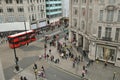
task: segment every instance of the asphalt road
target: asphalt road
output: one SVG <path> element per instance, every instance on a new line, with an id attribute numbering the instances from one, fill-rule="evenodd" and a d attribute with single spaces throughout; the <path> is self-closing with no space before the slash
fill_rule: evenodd
<path id="1" fill-rule="evenodd" d="M 35 46 L 29 45 L 31 46 L 23 46 L 18 49 L 17 50 L 17 54 L 21 60 L 19 62 L 20 67 L 22 67 L 24 69 L 34 63 L 38 58 L 36 58 L 36 52 L 38 55 L 38 53 L 42 48 L 39 46 Z M 14 65 L 14 60 L 13 49 L 12 51 L 9 47 L 8 49 L 8 45 L 4 45 L 6 46 L 3 46 L 1 50 L 0 51 L 0 52 L 4 52 L 4 54 L 2 53 L 0 53 L 0 56 L 5 58 L 2 58 L 3 61 L 2 61 L 4 65 L 3 67 L 5 76 L 5 80 L 9 80 L 10 79 L 15 75 L 17 75 L 13 72 L 15 64 Z M 47 32 L 44 34 L 50 34 L 55 32 L 59 30 L 57 28 L 56 30 Z M 64 33 L 62 32 L 61 31 L 62 34 L 61 33 L 61 37 L 64 37 L 62 36 Z M 41 35 L 40 34 L 39 38 L 43 37 Z M 30 54 L 31 56 L 32 57 L 29 56 Z M 9 60 L 7 60 L 8 57 Z"/>
<path id="2" fill-rule="evenodd" d="M 47 80 L 82 80 L 80 77 L 76 76 L 73 74 L 68 73 L 65 71 L 64 71 L 61 69 L 51 66 L 46 69 L 48 70 L 45 70 Z"/>

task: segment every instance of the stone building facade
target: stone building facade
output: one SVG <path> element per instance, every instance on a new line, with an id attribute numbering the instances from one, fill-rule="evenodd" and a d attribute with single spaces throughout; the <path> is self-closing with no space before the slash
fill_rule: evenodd
<path id="1" fill-rule="evenodd" d="M 34 24 L 34 28 L 32 27 L 31 27 L 32 29 L 39 27 L 43 24 L 45 25 L 46 21 L 46 7 L 45 0 L 0 0 L 0 23 L 5 23 L 18 22 L 22 22 L 26 21 L 24 22 L 29 22 L 30 25 Z"/>
<path id="2" fill-rule="evenodd" d="M 70 0 L 70 16 L 69 21 L 70 19 L 69 26 L 69 41 L 74 42 L 74 43 L 78 48 L 82 48 L 86 52 L 90 59 L 94 59 L 92 60 L 98 59 L 102 61 L 106 61 L 112 63 L 116 66 L 120 66 L 120 1 L 118 0 Z"/>

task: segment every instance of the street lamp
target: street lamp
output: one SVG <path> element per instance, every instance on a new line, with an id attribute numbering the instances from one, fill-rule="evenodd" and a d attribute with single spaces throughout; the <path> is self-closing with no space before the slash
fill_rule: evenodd
<path id="1" fill-rule="evenodd" d="M 16 66 L 15 67 L 16 71 L 19 71 L 19 67 L 18 62 L 19 60 L 16 54 L 16 52 L 15 43 L 13 44 L 14 46 L 14 53 Z"/>

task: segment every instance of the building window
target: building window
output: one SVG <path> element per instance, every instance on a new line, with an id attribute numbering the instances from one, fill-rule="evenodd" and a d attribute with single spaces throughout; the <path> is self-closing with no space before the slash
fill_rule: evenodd
<path id="1" fill-rule="evenodd" d="M 12 4 L 12 0 L 6 0 L 6 4 Z"/>
<path id="2" fill-rule="evenodd" d="M 100 10 L 99 20 L 102 21 L 103 21 L 103 10 Z"/>
<path id="3" fill-rule="evenodd" d="M 1 24 L 4 20 L 4 19 L 3 15 L 0 15 L 0 22 Z"/>
<path id="4" fill-rule="evenodd" d="M 82 8 L 82 15 L 85 16 L 85 12 L 86 14 L 85 9 L 85 8 Z"/>
<path id="5" fill-rule="evenodd" d="M 19 15 L 19 21 L 25 21 L 25 19 L 24 15 Z"/>
<path id="6" fill-rule="evenodd" d="M 109 4 L 114 4 L 115 2 L 115 0 L 109 0 Z"/>
<path id="7" fill-rule="evenodd" d="M 30 12 L 30 7 L 28 7 L 28 12 Z"/>
<path id="8" fill-rule="evenodd" d="M 77 15 L 78 13 L 77 9 L 75 7 L 74 9 L 74 15 Z"/>
<path id="9" fill-rule="evenodd" d="M 12 8 L 7 8 L 7 12 L 14 12 L 14 9 Z"/>
<path id="10" fill-rule="evenodd" d="M 90 9 L 89 12 L 89 18 L 92 19 L 92 9 Z"/>
<path id="11" fill-rule="evenodd" d="M 33 11 L 33 6 L 31 6 L 31 11 Z"/>
<path id="12" fill-rule="evenodd" d="M 113 21 L 114 13 L 114 11 L 112 10 L 108 10 L 107 15 L 107 21 Z"/>
<path id="13" fill-rule="evenodd" d="M 14 22 L 15 21 L 15 17 L 13 15 L 9 15 L 8 18 L 8 22 Z"/>
<path id="14" fill-rule="evenodd" d="M 34 1 L 30 0 L 31 3 Z"/>
<path id="15" fill-rule="evenodd" d="M 82 0 L 82 3 L 86 3 L 86 0 Z"/>
<path id="16" fill-rule="evenodd" d="M 100 0 L 100 4 L 104 4 L 104 0 Z"/>
<path id="17" fill-rule="evenodd" d="M 1 7 L 0 9 L 0 13 L 3 13 L 3 9 Z"/>
<path id="18" fill-rule="evenodd" d="M 2 2 L 2 0 L 0 0 L 0 5 Z"/>
<path id="19" fill-rule="evenodd" d="M 37 3 L 39 3 L 39 0 L 37 0 Z"/>
<path id="20" fill-rule="evenodd" d="M 120 28 L 116 28 L 115 39 L 115 41 L 118 41 L 119 38 Z"/>
<path id="21" fill-rule="evenodd" d="M 74 0 L 74 3 L 78 3 L 78 0 Z"/>
<path id="22" fill-rule="evenodd" d="M 82 30 L 84 30 L 85 26 L 85 22 L 83 20 L 81 23 L 82 26 Z"/>
<path id="23" fill-rule="evenodd" d="M 100 25 L 98 28 L 98 38 L 101 38 L 102 27 Z"/>
<path id="24" fill-rule="evenodd" d="M 37 9 L 39 12 L 39 6 L 38 4 Z"/>
<path id="25" fill-rule="evenodd" d="M 29 5 L 29 0 L 27 0 L 27 1 Z"/>
<path id="26" fill-rule="evenodd" d="M 18 8 L 18 12 L 24 12 L 24 8 L 22 7 L 23 8 Z"/>
<path id="27" fill-rule="evenodd" d="M 92 0 L 90 0 L 90 3 L 92 3 Z"/>
<path id="28" fill-rule="evenodd" d="M 19 4 L 23 4 L 23 0 L 16 0 L 16 3 Z"/>
<path id="29" fill-rule="evenodd" d="M 96 58 L 103 60 L 105 60 L 115 62 L 116 58 L 116 49 L 113 47 L 108 46 L 104 46 L 98 45 L 97 47 L 97 51 Z"/>
<path id="30" fill-rule="evenodd" d="M 105 33 L 105 37 L 107 38 L 111 38 L 111 30 L 113 29 L 109 28 L 106 28 Z"/>
<path id="31" fill-rule="evenodd" d="M 118 12 L 118 17 L 117 21 L 120 22 L 120 9 Z"/>
<path id="32" fill-rule="evenodd" d="M 74 27 L 77 27 L 77 19 L 73 19 L 74 21 L 73 20 Z"/>

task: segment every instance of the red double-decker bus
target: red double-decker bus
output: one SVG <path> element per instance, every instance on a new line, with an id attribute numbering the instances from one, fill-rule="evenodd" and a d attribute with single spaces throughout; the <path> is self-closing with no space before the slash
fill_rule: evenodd
<path id="1" fill-rule="evenodd" d="M 9 47 L 12 48 L 17 48 L 23 45 L 27 44 L 36 40 L 35 34 L 36 35 L 34 30 L 30 30 L 28 31 L 27 31 L 15 34 L 11 35 L 8 36 Z"/>

